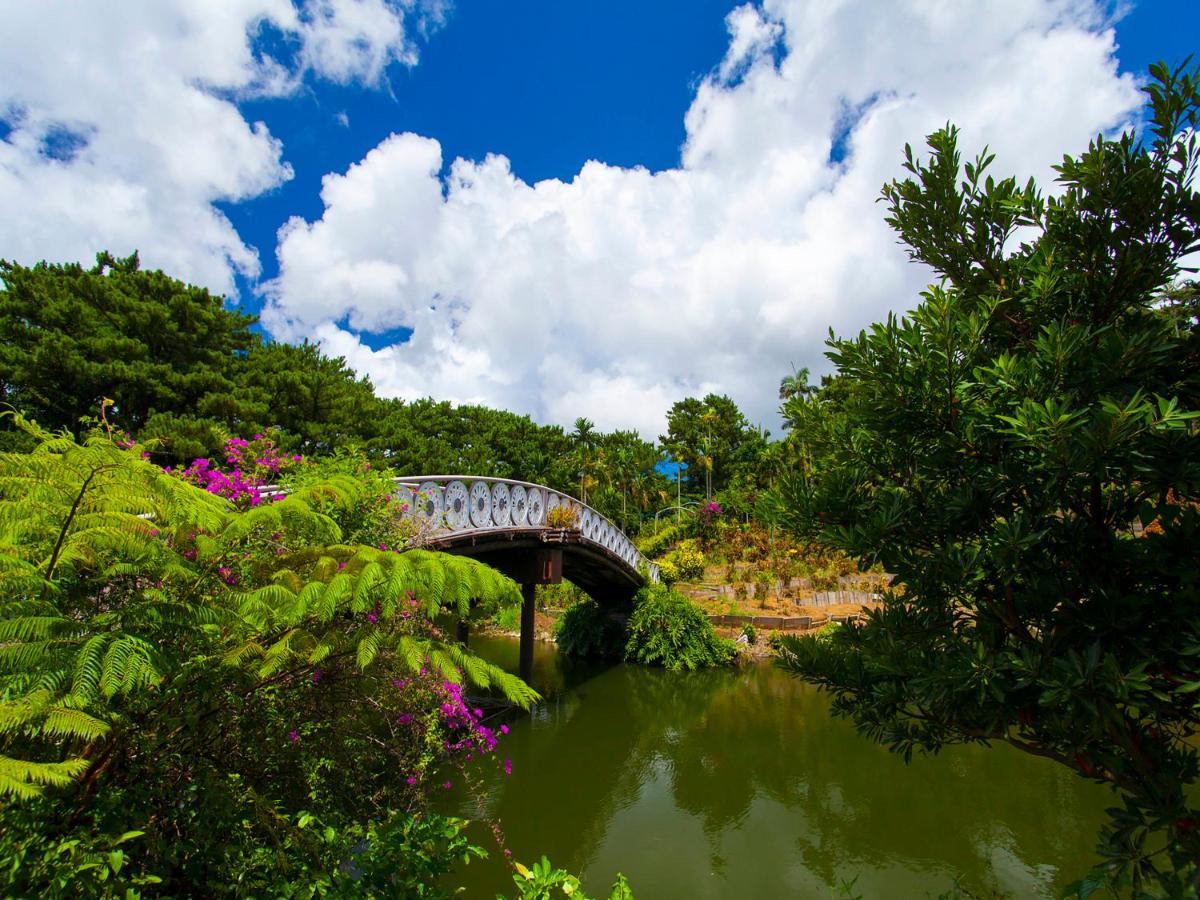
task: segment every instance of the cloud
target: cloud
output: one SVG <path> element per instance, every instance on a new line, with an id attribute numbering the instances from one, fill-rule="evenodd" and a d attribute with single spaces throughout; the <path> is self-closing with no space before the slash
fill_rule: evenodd
<path id="1" fill-rule="evenodd" d="M 757 420 L 773 422 L 778 380 L 796 364 L 827 372 L 822 343 L 829 326 L 844 334 L 911 305 L 929 274 L 906 261 L 876 202 L 882 182 L 899 174 L 900 149 L 950 120 L 962 126 L 968 153 L 988 142 L 999 152 L 995 171 L 1052 181 L 1051 162 L 1135 117 L 1142 101 L 1132 78 L 1117 74 L 1113 33 L 1094 4 L 1069 0 L 1012 0 L 1003 4 L 767 1 L 730 12 L 728 52 L 698 88 L 685 120 L 687 136 L 678 168 L 657 172 L 588 162 L 570 182 L 524 183 L 502 156 L 452 161 L 445 176 L 439 142 L 413 134 L 391 135 L 345 172 L 324 177 L 320 220 L 289 220 L 278 236 L 279 277 L 266 286 L 265 324 L 283 339 L 313 335 L 371 377 L 383 393 L 486 402 L 565 424 L 584 414 L 603 427 L 636 427 L 649 437 L 659 434 L 670 402 L 712 389 L 728 392 Z M 401 326 L 414 329 L 409 342 L 372 351 L 358 335 Z"/>
<path id="2" fill-rule="evenodd" d="M 260 268 L 256 249 L 247 246 L 214 202 L 237 202 L 263 193 L 292 177 L 281 146 L 262 123 L 246 121 L 234 103 L 242 97 L 291 93 L 307 75 L 342 82 L 377 83 L 389 62 L 414 63 L 415 49 L 405 30 L 406 17 L 415 12 L 412 0 L 227 0 L 199 3 L 176 0 L 124 0 L 120 3 L 0 0 L 0 115 L 10 131 L 0 143 L 0 202 L 9 213 L 0 220 L 0 253 L 26 263 L 42 259 L 89 261 L 100 248 L 122 253 L 139 248 L 144 262 L 226 293 L 233 292 L 236 271 L 255 278 Z"/>

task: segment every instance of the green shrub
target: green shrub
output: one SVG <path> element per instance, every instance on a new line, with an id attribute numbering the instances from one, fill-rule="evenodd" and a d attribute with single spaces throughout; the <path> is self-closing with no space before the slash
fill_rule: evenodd
<path id="1" fill-rule="evenodd" d="M 648 558 L 654 559 L 662 555 L 674 544 L 694 534 L 696 529 L 696 521 L 693 516 L 689 515 L 684 517 L 681 521 L 663 526 L 655 533 L 638 541 L 637 544 L 640 551 Z"/>
<path id="2" fill-rule="evenodd" d="M 520 630 L 520 607 L 516 606 L 511 606 L 500 609 L 490 620 L 491 625 L 503 631 L 511 632 Z"/>
<path id="3" fill-rule="evenodd" d="M 683 596 L 666 585 L 652 585 L 639 592 L 634 610 L 629 621 L 625 656 L 627 660 L 647 665 L 658 665 L 673 671 L 730 665 L 736 656 L 736 648 L 732 642 L 717 635 L 706 616 Z"/>
<path id="4" fill-rule="evenodd" d="M 516 900 L 547 900 L 561 896 L 572 897 L 576 900 L 590 900 L 582 891 L 579 879 L 565 870 L 554 868 L 544 855 L 539 862 L 530 867 L 515 862 L 513 880 L 519 892 L 515 895 Z M 633 894 L 624 876 L 619 874 L 609 893 L 608 900 L 633 900 Z"/>
<path id="5" fill-rule="evenodd" d="M 538 585 L 536 591 L 536 600 L 539 610 L 548 608 L 565 610 L 575 603 L 588 598 L 587 594 L 580 588 L 565 578 L 559 584 Z"/>
<path id="6" fill-rule="evenodd" d="M 705 558 L 694 540 L 684 540 L 677 547 L 659 560 L 660 571 L 667 566 L 671 572 L 670 582 L 679 581 L 695 581 L 703 576 L 705 568 Z"/>
<path id="7" fill-rule="evenodd" d="M 667 585 L 672 585 L 680 580 L 678 567 L 672 559 L 667 556 L 658 561 L 659 575 L 661 582 Z"/>
<path id="8" fill-rule="evenodd" d="M 625 631 L 619 622 L 613 620 L 599 604 L 589 598 L 579 601 L 568 608 L 555 624 L 554 635 L 559 648 L 568 655 L 580 657 L 606 659 L 621 659 L 626 639 Z"/>

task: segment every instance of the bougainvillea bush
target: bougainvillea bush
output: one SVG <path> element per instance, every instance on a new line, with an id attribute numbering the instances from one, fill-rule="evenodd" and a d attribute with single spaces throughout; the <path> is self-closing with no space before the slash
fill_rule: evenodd
<path id="1" fill-rule="evenodd" d="M 224 446 L 225 465 L 221 466 L 206 457 L 195 458 L 187 468 L 176 472 L 182 479 L 203 488 L 209 492 L 230 500 L 240 508 L 258 506 L 269 494 L 265 489 L 274 484 L 291 470 L 302 465 L 304 461 L 301 455 L 289 455 L 280 451 L 272 437 L 258 432 L 251 440 L 235 437 L 226 440 Z M 132 439 L 122 442 L 131 447 Z"/>
<path id="2" fill-rule="evenodd" d="M 11 896 L 193 894 L 282 896 L 332 894 L 437 895 L 431 886 L 453 863 L 477 853 L 460 834 L 462 823 L 429 813 L 428 795 L 445 789 L 446 761 L 469 760 L 505 768 L 499 735 L 467 698 L 485 688 L 526 706 L 536 697 L 526 685 L 445 639 L 431 621 L 439 610 L 468 615 L 472 597 L 495 606 L 518 602 L 515 584 L 470 559 L 347 542 L 333 510 L 353 509 L 372 489 L 348 478 L 299 487 L 282 500 L 237 508 L 232 501 L 165 472 L 103 434 L 80 444 L 19 421 L 37 444 L 30 454 L 0 454 L 0 881 Z"/>

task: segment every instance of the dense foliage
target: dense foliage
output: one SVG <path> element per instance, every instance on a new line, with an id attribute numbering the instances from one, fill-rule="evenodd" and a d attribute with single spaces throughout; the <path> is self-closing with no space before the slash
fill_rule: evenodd
<path id="1" fill-rule="evenodd" d="M 592 599 L 586 598 L 571 604 L 555 622 L 554 635 L 556 643 L 560 650 L 568 655 L 583 658 L 608 659 L 620 659 L 623 655 L 627 638 L 624 625 L 612 617 L 609 612 Z"/>
<path id="2" fill-rule="evenodd" d="M 703 491 L 707 498 L 726 487 L 740 474 L 757 478 L 760 458 L 766 447 L 767 434 L 747 421 L 732 399 L 722 395 L 710 394 L 703 398 L 687 398 L 673 404 L 667 415 L 667 434 L 660 437 L 661 444 L 668 449 L 674 458 L 686 465 L 691 488 L 697 492 Z"/>
<path id="3" fill-rule="evenodd" d="M 520 900 L 549 900 L 560 896 L 573 898 L 573 900 L 589 900 L 582 891 L 579 879 L 564 870 L 553 867 L 545 856 L 539 862 L 529 867 L 517 863 L 513 880 L 519 892 L 514 896 Z M 609 893 L 608 900 L 633 900 L 633 894 L 622 874 L 618 876 Z"/>
<path id="4" fill-rule="evenodd" d="M 1200 430 L 1200 332 L 1193 288 L 1176 286 L 1181 257 L 1200 249 L 1200 199 L 1194 187 L 1200 152 L 1195 131 L 1200 104 L 1197 73 L 1159 68 L 1149 93 L 1153 124 L 1151 140 L 1097 138 L 1083 155 L 1061 161 L 1058 196 L 1044 198 L 1033 184 L 989 176 L 987 154 L 963 167 L 952 127 L 932 135 L 927 163 L 906 151 L 907 178 L 884 188 L 891 223 L 913 256 L 942 276 L 909 317 L 880 324 L 852 339 L 829 341 L 839 373 L 815 395 L 788 400 L 803 441 L 804 461 L 782 491 L 789 524 L 799 532 L 881 562 L 907 586 L 859 627 L 839 628 L 826 641 L 784 640 L 783 663 L 834 692 L 836 712 L 853 717 L 864 733 L 906 755 L 960 742 L 1004 742 L 1070 767 L 1121 796 L 1101 837 L 1102 866 L 1081 890 L 1109 879 L 1146 894 L 1193 895 L 1200 884 L 1200 815 L 1188 793 L 1197 776 L 1200 672 Z"/>
<path id="5" fill-rule="evenodd" d="M 95 267 L 86 270 L 77 264 L 24 266 L 0 260 L 0 276 L 4 284 L 0 320 L 0 398 L 50 428 L 78 429 L 84 416 L 95 415 L 104 396 L 117 399 L 124 427 L 140 431 L 157 411 L 180 411 L 208 417 L 235 405 L 233 368 L 259 341 L 249 330 L 254 318 L 226 310 L 220 298 L 159 273 L 141 271 L 136 254 L 124 260 L 101 254 Z"/>
<path id="6" fill-rule="evenodd" d="M 402 553 L 344 541 L 344 526 L 373 501 L 371 481 L 336 475 L 297 488 L 286 499 L 235 509 L 229 501 L 164 471 L 104 433 L 80 443 L 21 423 L 36 445 L 31 453 L 0 455 L 0 793 L 4 796 L 0 862 L 13 895 L 112 895 L 153 885 L 155 891 L 185 895 L 201 884 L 213 895 L 305 895 L 376 885 L 401 894 L 429 893 L 432 878 L 471 852 L 456 824 L 424 810 L 436 766 L 488 754 L 500 739 L 465 696 L 463 684 L 498 690 L 525 705 L 536 697 L 523 683 L 445 639 L 431 618 L 442 611 L 483 615 L 520 599 L 513 583 L 472 560 L 415 550 Z"/>
<path id="7" fill-rule="evenodd" d="M 639 592 L 629 619 L 625 659 L 642 664 L 660 666 L 674 671 L 726 666 L 732 664 L 736 656 L 736 650 L 732 642 L 717 635 L 707 617 L 685 597 L 665 585 L 651 585 Z"/>

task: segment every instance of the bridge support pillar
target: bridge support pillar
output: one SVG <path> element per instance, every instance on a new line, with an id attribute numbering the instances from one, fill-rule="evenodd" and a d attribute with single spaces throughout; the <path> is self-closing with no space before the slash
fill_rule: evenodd
<path id="1" fill-rule="evenodd" d="M 534 645 L 536 585 L 531 583 L 522 584 L 522 597 L 519 660 L 519 676 L 528 683 L 532 674 Z"/>

